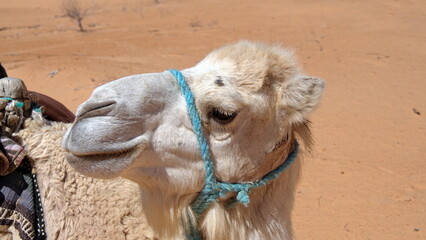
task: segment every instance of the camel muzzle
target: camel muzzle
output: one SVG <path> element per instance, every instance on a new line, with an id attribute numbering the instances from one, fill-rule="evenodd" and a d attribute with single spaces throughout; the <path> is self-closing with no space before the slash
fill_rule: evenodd
<path id="1" fill-rule="evenodd" d="M 80 119 L 98 116 L 101 116 L 106 115 L 113 110 L 116 106 L 116 101 L 112 100 L 105 100 L 107 101 L 95 102 L 91 102 L 89 101 L 83 104 L 79 109 L 77 113 L 77 118 Z"/>

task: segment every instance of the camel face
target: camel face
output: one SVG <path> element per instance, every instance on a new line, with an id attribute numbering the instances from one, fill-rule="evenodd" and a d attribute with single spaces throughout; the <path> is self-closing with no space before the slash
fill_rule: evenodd
<path id="1" fill-rule="evenodd" d="M 278 47 L 270 47 L 248 42 L 241 42 L 214 51 L 194 67 L 182 71 L 195 98 L 197 109 L 203 123 L 203 129 L 215 166 L 215 174 L 219 180 L 229 182 L 255 181 L 279 165 L 290 149 L 293 127 L 306 121 L 305 117 L 318 103 L 323 87 L 323 80 L 302 75 L 296 67 L 292 56 L 289 52 Z M 77 119 L 64 137 L 63 146 L 69 152 L 68 160 L 76 169 L 85 174 L 100 177 L 122 176 L 135 181 L 145 188 L 165 190 L 172 194 L 189 194 L 198 192 L 203 186 L 203 164 L 198 152 L 198 144 L 187 113 L 186 104 L 175 78 L 168 72 L 126 77 L 104 85 L 96 89 L 88 100 L 80 106 L 77 112 Z"/>

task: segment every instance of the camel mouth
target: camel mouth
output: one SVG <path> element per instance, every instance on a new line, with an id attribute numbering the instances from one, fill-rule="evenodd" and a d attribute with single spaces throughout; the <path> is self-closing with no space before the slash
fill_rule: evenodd
<path id="1" fill-rule="evenodd" d="M 136 151 L 137 147 L 133 147 L 131 148 L 118 151 L 109 152 L 89 153 L 77 153 L 69 152 L 68 155 L 69 156 L 83 160 L 90 161 L 101 161 L 111 159 L 119 159 L 132 154 L 132 152 Z"/>
<path id="2" fill-rule="evenodd" d="M 115 152 L 92 153 L 82 154 L 76 154 L 68 151 L 66 158 L 69 164 L 79 172 L 88 176 L 99 178 L 111 178 L 120 176 L 121 173 L 128 168 L 129 168 L 132 163 L 139 155 L 143 150 L 139 147 L 135 146 L 135 147 Z"/>

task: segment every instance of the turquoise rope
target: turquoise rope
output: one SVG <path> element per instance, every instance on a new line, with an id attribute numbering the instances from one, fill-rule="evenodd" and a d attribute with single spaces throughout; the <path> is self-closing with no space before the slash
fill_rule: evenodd
<path id="1" fill-rule="evenodd" d="M 278 167 L 259 180 L 251 183 L 224 183 L 217 180 L 214 174 L 214 168 L 210 156 L 209 148 L 203 134 L 202 123 L 196 108 L 194 97 L 181 72 L 177 70 L 168 70 L 176 79 L 180 87 L 182 93 L 185 98 L 188 111 L 199 146 L 199 150 L 204 164 L 205 174 L 205 185 L 195 200 L 191 204 L 191 208 L 195 215 L 197 224 L 199 218 L 208 208 L 212 203 L 217 201 L 217 199 L 226 197 L 227 194 L 232 193 L 237 193 L 236 202 L 231 203 L 230 208 L 237 202 L 243 203 L 247 207 L 250 201 L 249 195 L 251 190 L 258 187 L 265 186 L 267 183 L 276 178 L 296 160 L 299 148 L 299 144 L 295 141 L 293 150 L 284 162 Z M 198 230 L 197 227 L 192 225 L 187 231 L 187 239 L 196 240 L 202 239 L 201 234 Z"/>
<path id="2" fill-rule="evenodd" d="M 8 97 L 1 97 L 0 99 L 4 99 L 12 101 L 14 100 L 16 100 Z"/>
<path id="3" fill-rule="evenodd" d="M 16 101 L 15 106 L 19 108 L 20 108 L 24 107 L 24 103 L 19 101 Z M 13 101 L 16 100 L 8 97 L 1 97 L 0 99 L 5 99 L 11 101 Z"/>
<path id="4" fill-rule="evenodd" d="M 31 101 L 32 109 L 37 112 L 41 112 L 41 109 L 39 108 L 35 106 L 39 104 L 32 103 L 34 102 L 32 102 Z M 15 106 L 19 108 L 21 108 L 25 106 L 24 102 L 21 102 L 16 100 Z M 10 101 L 14 101 L 15 99 L 7 97 L 0 97 L 0 99 L 5 99 Z"/>

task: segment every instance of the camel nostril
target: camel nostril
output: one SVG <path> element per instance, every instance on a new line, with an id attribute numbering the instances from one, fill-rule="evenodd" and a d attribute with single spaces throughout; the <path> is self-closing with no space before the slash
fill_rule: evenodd
<path id="1" fill-rule="evenodd" d="M 87 102 L 81 105 L 77 112 L 77 118 L 79 119 L 97 116 L 107 115 L 109 112 L 113 110 L 116 104 L 116 101 L 110 100 L 111 101 L 97 102 Z"/>

